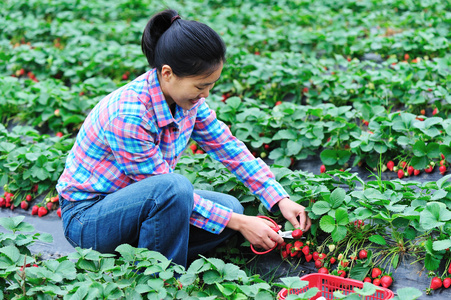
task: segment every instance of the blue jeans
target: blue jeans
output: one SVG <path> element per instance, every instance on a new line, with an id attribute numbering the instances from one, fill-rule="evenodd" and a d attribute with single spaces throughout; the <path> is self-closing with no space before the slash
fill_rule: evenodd
<path id="1" fill-rule="evenodd" d="M 139 248 L 144 248 L 160 252 L 175 263 L 186 267 L 187 259 L 192 258 L 213 248 L 233 235 L 236 231 L 226 228 L 219 234 L 214 234 L 190 225 L 190 216 L 194 206 L 193 192 L 207 199 L 230 208 L 236 213 L 243 214 L 243 207 L 235 197 L 220 193 L 209 191 L 194 190 L 192 185 L 187 178 L 178 174 L 172 173 L 150 177 L 130 185 L 106 196 L 99 196 L 93 199 L 78 201 L 68 201 L 60 197 L 63 224 L 65 237 L 73 247 L 91 248 L 102 253 L 114 253 L 117 246 L 126 243 Z"/>

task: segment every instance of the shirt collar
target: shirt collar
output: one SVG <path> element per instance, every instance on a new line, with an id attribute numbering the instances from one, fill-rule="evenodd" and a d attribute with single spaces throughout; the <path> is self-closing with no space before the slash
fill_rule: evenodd
<path id="1" fill-rule="evenodd" d="M 151 99 L 152 104 L 159 127 L 164 127 L 174 122 L 175 122 L 160 86 L 157 75 L 157 71 L 155 67 L 150 72 L 148 80 L 150 85 L 149 89 L 150 93 Z"/>
<path id="2" fill-rule="evenodd" d="M 176 105 L 175 114 L 175 119 L 172 115 L 163 93 L 161 89 L 158 79 L 156 67 L 149 72 L 148 81 L 150 85 L 149 89 L 151 98 L 151 102 L 155 113 L 159 128 L 161 128 L 169 125 L 174 122 L 174 126 L 179 127 L 179 126 L 176 120 L 180 120 L 185 117 L 190 110 L 197 109 L 197 107 L 206 100 L 203 98 L 192 108 L 188 111 L 181 108 L 180 106 Z"/>

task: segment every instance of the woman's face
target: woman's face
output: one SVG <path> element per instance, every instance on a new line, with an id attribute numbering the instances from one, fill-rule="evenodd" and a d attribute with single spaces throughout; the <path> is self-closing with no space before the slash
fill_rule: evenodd
<path id="1" fill-rule="evenodd" d="M 211 74 L 185 77 L 177 77 L 173 72 L 169 65 L 164 65 L 161 72 L 158 77 L 162 91 L 169 106 L 174 103 L 186 110 L 190 109 L 202 98 L 208 97 L 210 91 L 213 87 L 216 81 L 219 80 L 223 67 L 222 61 L 215 70 Z"/>

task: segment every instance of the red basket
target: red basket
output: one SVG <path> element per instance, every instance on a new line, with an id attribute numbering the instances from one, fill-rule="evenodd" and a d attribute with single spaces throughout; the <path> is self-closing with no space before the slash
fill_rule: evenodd
<path id="1" fill-rule="evenodd" d="M 334 291 L 342 291 L 346 295 L 354 292 L 354 287 L 363 288 L 364 283 L 360 281 L 327 274 L 314 273 L 301 277 L 300 280 L 307 281 L 310 283 L 302 289 L 294 289 L 289 291 L 290 294 L 298 294 L 306 292 L 309 289 L 315 287 L 319 289 L 319 292 L 310 300 L 314 300 L 322 296 L 327 299 L 338 299 L 333 296 Z M 366 296 L 364 300 L 380 300 L 391 299 L 395 296 L 392 291 L 386 288 L 381 287 L 377 287 L 378 289 L 376 293 L 370 296 Z M 288 289 L 282 289 L 278 294 L 278 299 L 283 300 L 288 296 Z"/>

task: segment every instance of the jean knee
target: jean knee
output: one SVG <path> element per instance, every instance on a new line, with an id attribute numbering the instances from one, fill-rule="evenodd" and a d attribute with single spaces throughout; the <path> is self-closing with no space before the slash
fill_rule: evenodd
<path id="1" fill-rule="evenodd" d="M 192 210 L 194 203 L 194 188 L 191 182 L 184 176 L 179 174 L 174 173 L 172 174 L 171 175 L 171 186 L 174 191 L 173 190 L 174 193 L 180 201 L 178 201 L 182 204 L 186 204 L 188 209 Z"/>
<path id="2" fill-rule="evenodd" d="M 242 204 L 240 203 L 238 199 L 234 198 L 236 201 L 233 202 L 233 208 L 232 206 L 233 212 L 240 214 L 243 214 L 244 212 L 244 208 Z"/>
<path id="3" fill-rule="evenodd" d="M 227 204 L 224 205 L 231 209 L 234 213 L 243 214 L 244 212 L 244 208 L 243 206 L 238 199 L 232 196 L 228 195 L 227 199 Z"/>

